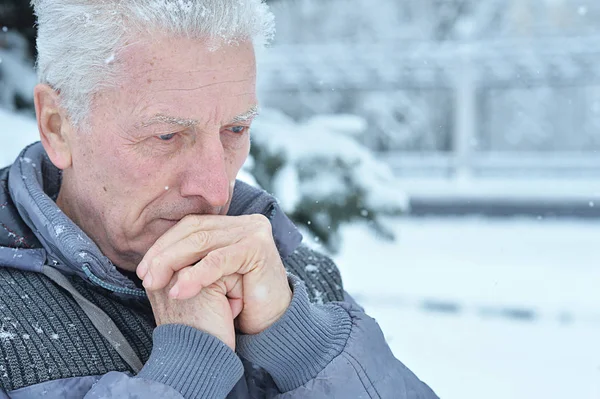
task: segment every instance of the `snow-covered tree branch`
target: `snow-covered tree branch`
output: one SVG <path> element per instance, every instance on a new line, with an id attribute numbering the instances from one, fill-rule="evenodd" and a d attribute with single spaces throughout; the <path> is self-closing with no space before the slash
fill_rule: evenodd
<path id="1" fill-rule="evenodd" d="M 381 216 L 400 215 L 406 210 L 407 200 L 388 166 L 377 160 L 369 150 L 358 143 L 356 137 L 364 134 L 368 127 L 362 118 L 349 115 L 321 115 L 299 124 L 277 110 L 263 110 L 253 129 L 252 150 L 253 161 L 249 168 L 261 186 L 275 195 L 286 212 L 298 224 L 304 227 L 331 251 L 336 251 L 339 246 L 339 228 L 343 224 L 359 220 L 367 222 L 382 237 L 392 239 L 393 235 L 380 222 Z"/>

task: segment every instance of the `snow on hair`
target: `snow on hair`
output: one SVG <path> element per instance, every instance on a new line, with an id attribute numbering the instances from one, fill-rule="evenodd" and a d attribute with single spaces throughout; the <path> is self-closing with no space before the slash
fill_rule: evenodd
<path id="1" fill-rule="evenodd" d="M 38 32 L 37 45 L 38 53 L 37 68 L 40 81 L 49 85 L 59 92 L 61 104 L 67 111 L 73 123 L 78 124 L 85 120 L 94 94 L 104 88 L 114 85 L 118 73 L 115 56 L 131 34 L 149 35 L 157 32 L 220 43 L 234 44 L 241 40 L 252 40 L 256 46 L 264 46 L 274 37 L 274 17 L 263 0 L 31 0 L 37 17 Z"/>

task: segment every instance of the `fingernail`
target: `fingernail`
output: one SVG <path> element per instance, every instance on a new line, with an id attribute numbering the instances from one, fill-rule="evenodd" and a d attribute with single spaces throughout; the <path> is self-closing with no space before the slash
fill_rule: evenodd
<path id="1" fill-rule="evenodd" d="M 149 272 L 146 276 L 143 281 L 143 285 L 146 289 L 150 289 L 152 286 L 152 274 Z"/>
<path id="2" fill-rule="evenodd" d="M 180 286 L 176 285 L 169 291 L 169 296 L 174 299 L 177 299 L 179 295 L 179 287 Z"/>
<path id="3" fill-rule="evenodd" d="M 148 264 L 146 261 L 142 261 L 138 266 L 136 271 L 138 276 L 140 279 L 144 279 L 144 278 L 148 271 Z"/>

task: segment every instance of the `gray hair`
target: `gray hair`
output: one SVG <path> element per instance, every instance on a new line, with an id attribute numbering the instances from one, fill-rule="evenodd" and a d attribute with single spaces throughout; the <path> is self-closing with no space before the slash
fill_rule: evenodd
<path id="1" fill-rule="evenodd" d="M 256 46 L 264 46 L 274 37 L 274 17 L 263 0 L 31 0 L 38 20 L 38 31 L 37 46 L 38 52 L 37 69 L 40 82 L 48 84 L 58 91 L 62 107 L 67 111 L 72 121 L 76 125 L 85 120 L 94 95 L 104 88 L 114 85 L 118 72 L 115 56 L 132 34 L 148 35 L 158 32 L 195 39 L 213 41 L 229 44 L 235 44 L 242 40 L 252 40 Z"/>

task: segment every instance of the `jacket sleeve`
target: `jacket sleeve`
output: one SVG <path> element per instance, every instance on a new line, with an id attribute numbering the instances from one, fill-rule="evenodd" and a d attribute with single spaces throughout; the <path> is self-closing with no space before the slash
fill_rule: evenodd
<path id="1" fill-rule="evenodd" d="M 243 366 L 238 356 L 220 340 L 213 336 L 188 326 L 171 324 L 157 327 L 153 335 L 153 347 L 151 356 L 138 375 L 134 377 L 124 373 L 111 372 L 103 376 L 85 395 L 83 399 L 114 399 L 121 398 L 168 399 L 225 398 L 244 374 Z"/>
<path id="2" fill-rule="evenodd" d="M 281 393 L 277 397 L 281 399 L 306 398 L 368 398 L 431 399 L 437 398 L 434 392 L 393 356 L 376 321 L 364 313 L 348 295 L 346 302 L 335 302 L 324 305 L 310 304 L 304 283 L 292 274 L 289 278 L 294 293 L 291 305 L 283 317 L 268 329 L 257 335 L 241 335 L 237 337 L 237 349 L 240 356 L 265 369 L 272 377 Z"/>

